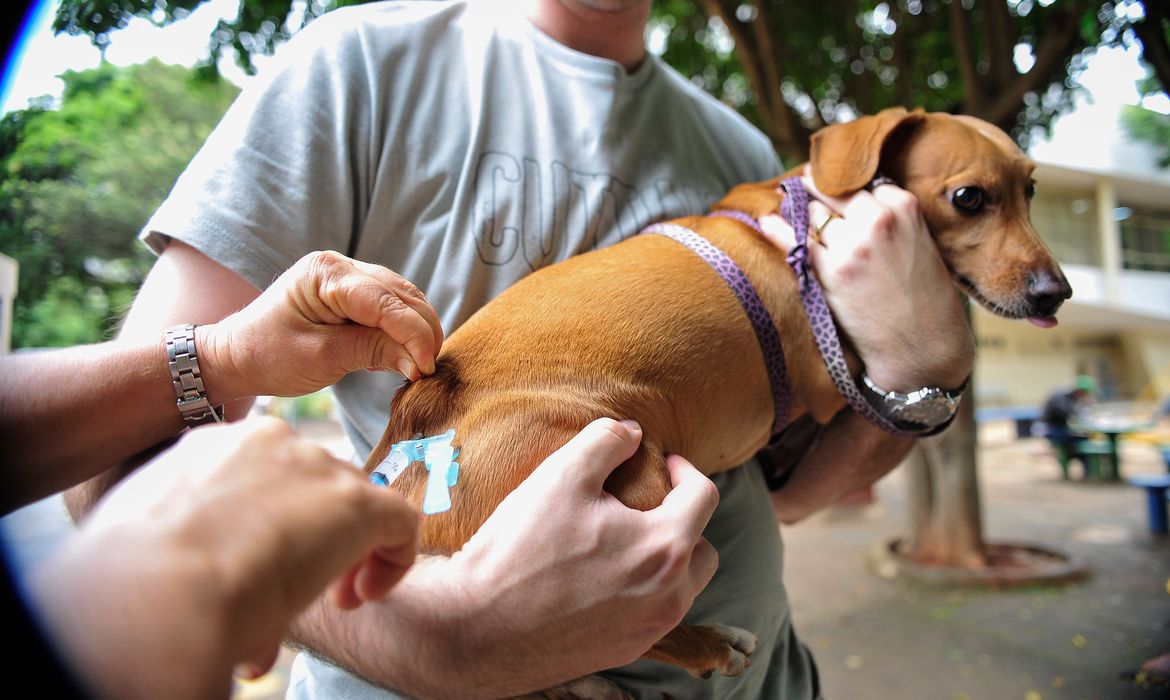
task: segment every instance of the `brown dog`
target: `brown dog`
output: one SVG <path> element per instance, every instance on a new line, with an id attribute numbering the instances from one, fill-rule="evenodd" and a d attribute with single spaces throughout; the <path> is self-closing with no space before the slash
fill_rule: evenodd
<path id="1" fill-rule="evenodd" d="M 663 454 L 680 453 L 709 476 L 748 461 L 770 438 L 775 409 L 760 346 L 743 309 L 722 278 L 691 250 L 663 236 L 641 235 L 534 272 L 484 307 L 446 340 L 435 373 L 403 388 L 394 399 L 388 429 L 367 462 L 367 472 L 376 468 L 396 441 L 455 430 L 461 472 L 451 511 L 423 520 L 422 551 L 449 554 L 460 548 L 506 496 L 542 461 L 596 417 L 632 418 L 642 426 L 644 437 L 639 450 L 616 470 L 605 487 L 626 505 L 645 510 L 659 505 L 671 487 Z M 1071 292 L 1053 257 L 1028 220 L 1032 164 L 1003 132 L 977 119 L 897 109 L 825 129 L 814 135 L 811 163 L 814 182 L 825 195 L 843 195 L 862 189 L 880 171 L 917 196 L 924 218 L 957 285 L 985 307 L 1010 318 L 1032 318 L 1045 326 Z M 778 328 L 787 365 L 792 420 L 806 415 L 823 424 L 845 405 L 824 367 L 784 253 L 744 223 L 724 217 L 691 217 L 676 220 L 726 252 L 748 276 Z M 748 633 L 721 626 L 678 627 L 646 656 L 682 666 L 696 676 L 742 672 L 755 641 Z M 736 186 L 714 209 L 735 209 L 756 218 L 777 212 L 782 197 L 775 181 Z M 392 485 L 418 504 L 423 497 L 425 470 L 408 470 Z"/>

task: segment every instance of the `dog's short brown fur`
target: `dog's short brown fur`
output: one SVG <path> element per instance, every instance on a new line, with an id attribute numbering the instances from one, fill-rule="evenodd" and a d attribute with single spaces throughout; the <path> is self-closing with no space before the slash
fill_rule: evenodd
<path id="1" fill-rule="evenodd" d="M 605 488 L 630 507 L 648 510 L 660 504 L 670 487 L 663 454 L 680 453 L 709 476 L 743 463 L 769 441 L 774 403 L 758 341 L 741 306 L 722 278 L 688 248 L 662 236 L 644 235 L 537 270 L 483 308 L 445 341 L 435 374 L 403 388 L 393 402 L 389 427 L 366 465 L 373 471 L 396 441 L 455 429 L 461 468 L 451 511 L 422 521 L 422 551 L 445 554 L 458 550 L 498 505 L 538 464 L 596 417 L 634 418 L 644 429 L 643 445 L 609 479 Z M 814 134 L 811 163 L 814 182 L 825 195 L 843 195 L 862 189 L 879 171 L 913 193 L 957 285 L 989 309 L 1010 318 L 1050 317 L 1071 292 L 1048 248 L 1039 239 L 1028 218 L 1032 164 L 1003 132 L 977 119 L 895 109 Z M 825 370 L 783 252 L 745 225 L 729 218 L 696 216 L 676 220 L 725 251 L 746 273 L 778 326 L 788 370 L 793 419 L 806 415 L 825 423 L 846 404 Z M 696 675 L 739 673 L 751 646 L 719 626 L 676 629 L 647 656 L 680 665 Z M 714 209 L 740 209 L 756 218 L 777 212 L 780 198 L 775 181 L 737 186 Z M 981 187 L 988 205 L 978 213 L 962 212 L 950 201 L 957 187 Z M 424 470 L 407 470 L 393 486 L 418 504 L 425 485 Z"/>

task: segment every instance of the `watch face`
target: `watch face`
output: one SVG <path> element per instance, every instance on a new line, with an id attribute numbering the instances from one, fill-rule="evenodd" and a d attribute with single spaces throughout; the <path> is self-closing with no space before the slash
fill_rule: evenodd
<path id="1" fill-rule="evenodd" d="M 952 416 L 956 406 L 956 401 L 939 391 L 928 391 L 924 396 L 901 405 L 896 408 L 894 412 L 898 421 L 905 421 L 926 426 L 935 426 L 940 425 Z"/>

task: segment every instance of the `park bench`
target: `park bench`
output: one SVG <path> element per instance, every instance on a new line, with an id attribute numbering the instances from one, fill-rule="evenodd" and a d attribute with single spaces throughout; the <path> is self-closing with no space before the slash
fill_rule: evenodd
<path id="1" fill-rule="evenodd" d="M 1147 497 L 1149 526 L 1152 533 L 1162 535 L 1170 534 L 1170 523 L 1168 523 L 1167 502 L 1167 492 L 1170 487 L 1170 474 L 1156 474 L 1152 475 L 1141 475 L 1128 478 L 1130 483 L 1145 490 Z"/>
<path id="2" fill-rule="evenodd" d="M 1160 535 L 1170 534 L 1170 522 L 1168 522 L 1167 499 L 1170 494 L 1170 446 L 1161 446 L 1160 453 L 1167 470 L 1166 474 L 1143 475 L 1132 477 L 1128 480 L 1131 484 L 1144 489 L 1147 497 L 1149 526 L 1152 533 Z"/>
<path id="3" fill-rule="evenodd" d="M 992 421 L 1011 421 L 1015 424 L 1016 436 L 1020 438 L 1033 437 L 1032 431 L 1034 423 L 1040 418 L 1040 409 L 1030 406 L 997 406 L 976 408 L 976 421 L 981 423 Z"/>

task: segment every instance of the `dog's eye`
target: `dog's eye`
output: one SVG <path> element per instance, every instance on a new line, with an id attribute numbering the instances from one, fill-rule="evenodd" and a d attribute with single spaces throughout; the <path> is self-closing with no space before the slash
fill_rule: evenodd
<path id="1" fill-rule="evenodd" d="M 1030 200 L 1034 198 L 1035 194 L 1035 183 L 1029 183 L 1027 187 L 1025 192 L 1026 198 Z"/>
<path id="2" fill-rule="evenodd" d="M 984 194 L 983 190 L 977 187 L 959 187 L 952 196 L 952 201 L 955 206 L 960 209 L 967 212 L 975 212 L 983 206 L 984 202 Z"/>

